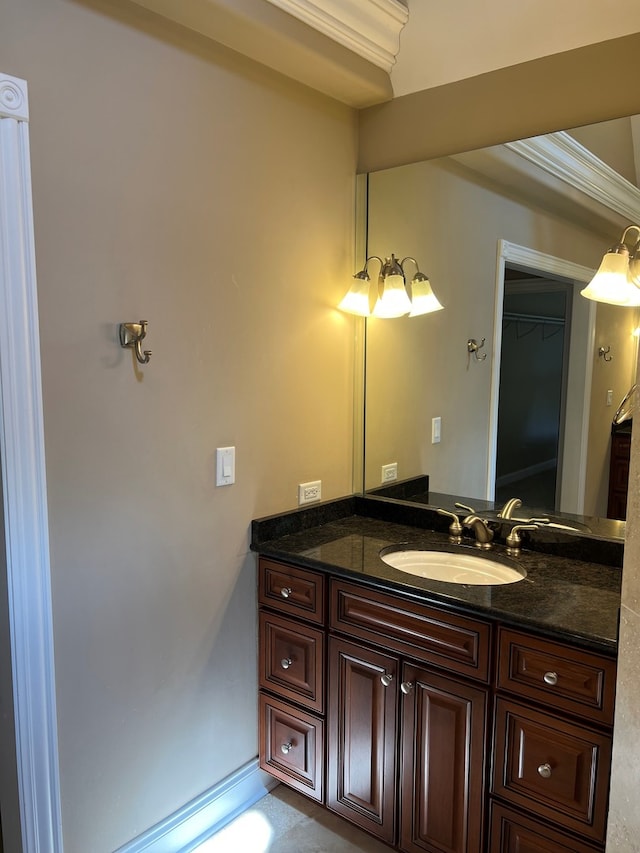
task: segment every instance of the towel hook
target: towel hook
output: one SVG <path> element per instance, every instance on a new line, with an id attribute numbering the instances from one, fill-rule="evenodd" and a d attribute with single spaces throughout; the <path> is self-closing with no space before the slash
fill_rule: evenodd
<path id="1" fill-rule="evenodd" d="M 148 350 L 142 351 L 141 342 L 145 338 L 147 330 L 147 321 L 141 321 L 138 323 L 133 322 L 120 324 L 119 329 L 120 344 L 124 348 L 133 348 L 138 362 L 145 365 L 149 362 L 152 352 Z"/>
<path id="2" fill-rule="evenodd" d="M 478 355 L 478 351 L 485 345 L 485 338 L 482 339 L 479 345 L 475 339 L 469 339 L 467 342 L 467 347 L 468 353 L 473 353 L 477 361 L 483 361 L 487 358 L 487 354 Z"/>
<path id="3" fill-rule="evenodd" d="M 598 352 L 599 357 L 602 357 L 605 362 L 608 362 L 612 361 L 612 356 L 609 355 L 611 348 L 610 346 L 605 347 L 600 345 Z"/>

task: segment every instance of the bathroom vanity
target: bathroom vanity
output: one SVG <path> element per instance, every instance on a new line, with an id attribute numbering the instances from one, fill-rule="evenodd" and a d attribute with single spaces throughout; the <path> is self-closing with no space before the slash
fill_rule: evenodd
<path id="1" fill-rule="evenodd" d="M 620 574 L 621 551 L 615 544 L 557 534 L 548 552 L 524 550 L 517 559 L 527 578 L 504 586 L 469 586 L 410 576 L 382 562 L 379 551 L 394 545 L 450 550 L 443 519 L 426 509 L 391 507 L 355 497 L 254 522 L 252 546 L 258 555 L 260 723 L 260 767 L 399 850 L 505 853 L 544 851 L 586 853 L 604 849 L 613 723 Z M 599 563 L 582 560 L 584 549 Z M 505 554 L 499 542 L 493 552 Z"/>

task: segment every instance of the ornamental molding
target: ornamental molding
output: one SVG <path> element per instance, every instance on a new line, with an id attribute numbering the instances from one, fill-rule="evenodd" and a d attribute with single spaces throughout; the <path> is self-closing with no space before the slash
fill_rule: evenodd
<path id="1" fill-rule="evenodd" d="M 400 0 L 267 0 L 269 2 L 389 73 L 395 63 L 400 45 L 400 32 L 408 20 L 409 10 Z"/>
<path id="2" fill-rule="evenodd" d="M 28 121 L 28 105 L 27 86 L 26 81 L 0 72 L 0 118 L 13 118 L 17 120 L 21 120 Z"/>

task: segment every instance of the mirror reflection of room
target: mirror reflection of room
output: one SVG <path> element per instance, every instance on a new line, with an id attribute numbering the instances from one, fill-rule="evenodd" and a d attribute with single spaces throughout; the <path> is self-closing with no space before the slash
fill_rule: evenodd
<path id="1" fill-rule="evenodd" d="M 534 511 L 624 519 L 626 496 L 611 493 L 625 471 L 612 474 L 619 437 L 612 418 L 635 381 L 640 309 L 595 303 L 579 295 L 600 263 L 603 254 L 633 218 L 640 221 L 640 193 L 637 188 L 634 139 L 635 119 L 626 118 L 572 131 L 573 139 L 614 170 L 628 196 L 628 215 L 596 202 L 537 168 L 525 167 L 506 146 L 371 173 L 368 178 L 367 255 L 416 257 L 445 310 L 417 317 L 367 321 L 364 490 L 380 489 L 382 467 L 396 462 L 398 481 L 428 475 L 430 492 L 499 503 L 517 494 Z M 467 341 L 484 339 L 486 359 L 474 358 L 467 348 Z M 632 419 L 628 418 L 622 431 L 627 448 Z M 439 419 L 440 441 L 433 441 L 433 421 Z"/>

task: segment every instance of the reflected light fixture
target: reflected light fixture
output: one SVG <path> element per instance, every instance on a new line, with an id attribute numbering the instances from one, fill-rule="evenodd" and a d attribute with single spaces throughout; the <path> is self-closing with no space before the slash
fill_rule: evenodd
<path id="1" fill-rule="evenodd" d="M 625 229 L 619 243 L 608 250 L 604 256 L 598 270 L 588 286 L 581 291 L 581 295 L 594 301 L 615 305 L 630 307 L 640 306 L 640 226 L 630 225 Z M 630 231 L 636 231 L 636 241 L 631 248 L 627 244 L 627 236 Z"/>
<path id="2" fill-rule="evenodd" d="M 384 260 L 377 256 L 372 256 L 367 258 L 364 268 L 353 276 L 354 281 L 349 290 L 338 306 L 340 310 L 366 317 L 393 318 L 407 315 L 413 317 L 443 309 L 443 307 L 433 292 L 428 277 L 420 271 L 416 260 L 409 256 L 400 261 L 393 254 Z M 369 262 L 376 260 L 380 266 L 375 304 L 372 312 L 370 306 L 370 277 L 368 271 Z M 409 261 L 415 265 L 416 271 L 408 286 L 404 266 Z"/>

